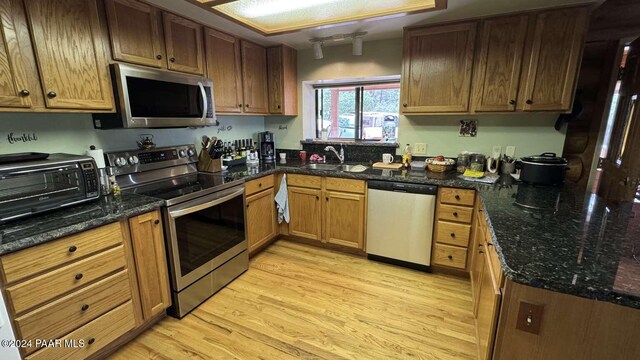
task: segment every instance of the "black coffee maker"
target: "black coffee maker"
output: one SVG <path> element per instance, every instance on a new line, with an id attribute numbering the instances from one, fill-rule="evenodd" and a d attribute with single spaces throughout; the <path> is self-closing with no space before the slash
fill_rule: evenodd
<path id="1" fill-rule="evenodd" d="M 269 163 L 275 161 L 275 147 L 274 134 L 270 132 L 266 131 L 258 133 L 258 138 L 260 155 L 261 161 Z"/>

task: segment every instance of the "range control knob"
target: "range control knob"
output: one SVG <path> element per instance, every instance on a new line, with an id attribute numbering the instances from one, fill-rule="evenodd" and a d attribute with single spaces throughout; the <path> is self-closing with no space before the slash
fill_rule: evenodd
<path id="1" fill-rule="evenodd" d="M 179 150 L 179 152 L 178 153 L 180 158 L 184 158 L 186 155 L 186 154 L 185 150 Z"/>
<path id="2" fill-rule="evenodd" d="M 188 156 L 191 157 L 195 156 L 195 151 L 193 149 L 189 148 L 187 151 Z"/>
<path id="3" fill-rule="evenodd" d="M 138 157 L 134 155 L 135 156 L 129 156 L 128 161 L 130 165 L 136 165 L 140 162 L 139 161 Z"/>
<path id="4" fill-rule="evenodd" d="M 123 157 L 118 157 L 117 159 L 116 157 L 115 163 L 118 167 L 122 167 L 126 165 L 127 164 L 127 160 Z"/>

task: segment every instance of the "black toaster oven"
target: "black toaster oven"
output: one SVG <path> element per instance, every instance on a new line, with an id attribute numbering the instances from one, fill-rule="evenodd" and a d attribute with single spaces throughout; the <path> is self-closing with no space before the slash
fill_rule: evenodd
<path id="1" fill-rule="evenodd" d="M 98 170 L 92 157 L 66 154 L 51 154 L 48 159 L 0 164 L 0 222 L 11 220 L 53 209 L 93 200 L 99 197 L 99 186 Z"/>

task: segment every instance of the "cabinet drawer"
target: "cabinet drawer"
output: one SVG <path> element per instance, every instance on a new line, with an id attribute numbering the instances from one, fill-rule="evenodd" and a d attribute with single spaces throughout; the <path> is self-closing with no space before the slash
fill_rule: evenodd
<path id="1" fill-rule="evenodd" d="M 117 247 L 57 269 L 26 281 L 6 288 L 6 292 L 14 313 L 18 314 L 37 305 L 44 303 L 58 296 L 86 285 L 99 278 L 126 267 L 124 250 L 122 245 Z"/>
<path id="2" fill-rule="evenodd" d="M 274 175 L 270 175 L 264 177 L 252 180 L 245 183 L 245 192 L 247 196 L 266 189 L 270 188 L 274 186 Z"/>
<path id="3" fill-rule="evenodd" d="M 438 218 L 442 220 L 448 220 L 466 223 L 471 223 L 473 211 L 473 208 L 467 207 L 448 205 L 443 204 L 439 207 Z"/>
<path id="4" fill-rule="evenodd" d="M 5 283 L 8 284 L 75 260 L 119 244 L 123 241 L 120 222 L 110 224 L 100 227 L 27 249 L 0 257 Z"/>
<path id="5" fill-rule="evenodd" d="M 65 340 L 78 342 L 83 341 L 85 347 L 67 347 L 63 346 L 55 347 L 47 347 L 25 358 L 29 360 L 35 359 L 39 360 L 58 359 L 85 359 L 117 339 L 135 327 L 133 303 L 129 301 L 61 338 L 63 345 Z"/>
<path id="6" fill-rule="evenodd" d="M 15 321 L 18 338 L 26 340 L 45 339 L 55 339 L 60 337 L 106 313 L 121 304 L 131 299 L 131 291 L 128 270 L 125 270 L 55 301 L 17 318 Z M 28 348 L 24 351 L 31 354 L 36 348 Z"/>
<path id="7" fill-rule="evenodd" d="M 450 204 L 472 206 L 474 205 L 475 195 L 475 190 L 466 189 L 448 188 L 440 188 L 440 202 Z"/>
<path id="8" fill-rule="evenodd" d="M 464 248 L 446 245 L 436 244 L 435 248 L 435 252 L 434 256 L 433 263 L 437 265 L 442 265 L 461 269 L 465 269 L 466 265 L 467 250 Z"/>
<path id="9" fill-rule="evenodd" d="M 438 227 L 436 238 L 437 243 L 442 243 L 464 247 L 468 247 L 471 226 L 469 225 L 460 224 L 443 221 L 438 221 L 437 227 Z"/>
<path id="10" fill-rule="evenodd" d="M 364 194 L 366 185 L 365 181 L 361 180 L 327 177 L 325 181 L 326 190 L 333 190 L 347 192 L 357 193 Z"/>
<path id="11" fill-rule="evenodd" d="M 294 186 L 310 188 L 319 189 L 321 188 L 321 177 L 319 176 L 304 175 L 296 174 L 287 174 L 286 178 L 288 186 Z"/>

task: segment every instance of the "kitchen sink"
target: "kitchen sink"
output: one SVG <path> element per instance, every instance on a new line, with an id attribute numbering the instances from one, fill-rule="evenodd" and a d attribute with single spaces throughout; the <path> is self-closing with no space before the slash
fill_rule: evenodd
<path id="1" fill-rule="evenodd" d="M 340 165 L 337 169 L 341 171 L 348 172 L 362 172 L 366 170 L 367 170 L 368 167 L 361 165 Z"/>
<path id="2" fill-rule="evenodd" d="M 313 170 L 335 170 L 339 167 L 337 165 L 327 164 L 319 164 L 313 163 L 315 164 L 309 164 L 303 167 L 305 168 Z"/>

